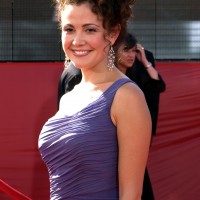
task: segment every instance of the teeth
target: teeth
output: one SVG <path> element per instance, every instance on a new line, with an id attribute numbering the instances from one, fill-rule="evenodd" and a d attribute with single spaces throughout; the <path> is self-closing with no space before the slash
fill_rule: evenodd
<path id="1" fill-rule="evenodd" d="M 73 52 L 79 55 L 83 55 L 87 53 L 87 51 L 75 51 Z"/>

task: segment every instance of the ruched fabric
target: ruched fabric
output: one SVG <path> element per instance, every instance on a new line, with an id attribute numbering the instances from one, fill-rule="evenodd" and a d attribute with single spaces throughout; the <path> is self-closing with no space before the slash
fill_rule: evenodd
<path id="1" fill-rule="evenodd" d="M 118 170 L 117 166 L 118 160 L 118 152 L 117 131 L 110 118 L 110 111 L 114 96 L 119 87 L 130 81 L 128 78 L 123 78 L 118 80 L 114 83 L 96 100 L 75 114 L 68 116 L 62 115 L 58 113 L 46 122 L 39 136 L 39 148 L 42 158 L 48 169 L 50 181 L 50 200 L 118 200 Z"/>

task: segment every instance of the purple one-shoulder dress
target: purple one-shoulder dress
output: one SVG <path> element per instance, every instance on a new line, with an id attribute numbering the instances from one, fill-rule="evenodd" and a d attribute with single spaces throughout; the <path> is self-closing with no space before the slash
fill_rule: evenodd
<path id="1" fill-rule="evenodd" d="M 127 78 L 122 78 L 113 83 L 99 98 L 77 113 L 70 116 L 64 116 L 56 115 L 48 120 L 45 124 L 39 136 L 39 148 L 42 158 L 48 169 L 50 181 L 50 196 L 51 200 L 119 200 L 118 187 L 118 152 L 117 131 L 111 120 L 110 113 L 111 106 L 116 92 L 122 85 L 131 81 Z"/>

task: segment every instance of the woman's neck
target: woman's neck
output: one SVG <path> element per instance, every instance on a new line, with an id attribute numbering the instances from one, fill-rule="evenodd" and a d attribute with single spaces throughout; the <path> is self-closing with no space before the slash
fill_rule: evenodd
<path id="1" fill-rule="evenodd" d="M 110 71 L 106 68 L 102 70 L 96 71 L 97 70 L 85 69 L 81 69 L 82 71 L 82 79 L 81 84 L 85 84 L 90 83 L 88 84 L 96 85 L 105 83 L 110 82 L 114 82 L 115 80 L 120 78 L 121 76 L 118 69 L 115 67 L 111 70 L 113 71 Z"/>

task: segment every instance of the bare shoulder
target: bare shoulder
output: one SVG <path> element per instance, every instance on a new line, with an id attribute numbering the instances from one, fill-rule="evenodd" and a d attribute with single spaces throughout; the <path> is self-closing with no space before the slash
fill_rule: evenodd
<path id="1" fill-rule="evenodd" d="M 60 106 L 59 107 L 63 106 L 63 105 L 66 101 L 67 98 L 69 98 L 69 93 L 66 93 L 61 97 L 60 102 Z"/>
<path id="2" fill-rule="evenodd" d="M 131 100 L 131 99 L 133 100 L 135 99 L 136 101 L 138 97 L 140 99 L 144 99 L 144 95 L 142 91 L 135 83 L 129 82 L 125 84 L 120 87 L 117 92 L 115 97 L 115 101 L 119 101 L 123 103 L 123 101 L 127 101 L 127 102 Z"/>
<path id="3" fill-rule="evenodd" d="M 77 98 L 74 98 L 74 95 L 72 91 L 71 91 L 67 93 L 66 93 L 61 97 L 59 105 L 59 109 L 60 111 L 63 110 L 61 111 L 66 110 L 64 111 L 68 110 L 67 111 L 71 109 L 76 103 L 77 105 Z"/>
<path id="4" fill-rule="evenodd" d="M 116 93 L 115 98 L 114 98 L 111 110 L 111 116 L 114 124 L 116 124 L 118 120 L 124 119 L 128 120 L 131 118 L 132 121 L 135 118 L 137 118 L 142 115 L 144 116 L 146 114 L 149 118 L 149 112 L 145 98 L 143 93 L 141 89 L 135 84 L 131 82 L 129 82 L 120 87 Z"/>

